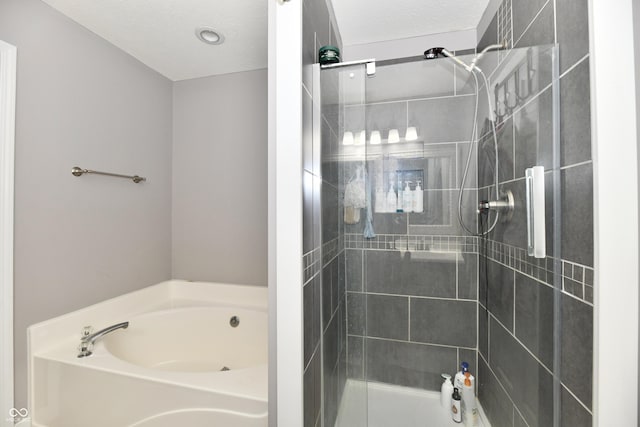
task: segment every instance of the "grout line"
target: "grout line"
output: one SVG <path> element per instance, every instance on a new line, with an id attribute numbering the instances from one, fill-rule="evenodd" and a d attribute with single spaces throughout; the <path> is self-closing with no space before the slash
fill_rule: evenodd
<path id="1" fill-rule="evenodd" d="M 559 79 L 563 78 L 565 76 L 579 65 L 590 57 L 590 53 L 587 53 L 587 54 L 577 61 L 563 73 L 559 76 Z"/>
<path id="2" fill-rule="evenodd" d="M 512 46 L 516 46 L 524 36 L 527 32 L 533 25 L 542 12 L 547 6 L 550 2 L 552 0 L 547 0 L 530 22 L 524 30 L 520 36 Z"/>
<path id="3" fill-rule="evenodd" d="M 564 166 L 561 167 L 560 170 L 564 170 L 568 169 L 593 163 L 593 160 L 588 160 L 582 162 Z"/>
<path id="4" fill-rule="evenodd" d="M 472 351 L 476 350 L 476 348 L 464 346 L 457 346 L 444 344 L 432 343 L 417 341 L 413 341 L 390 338 L 371 336 L 367 335 L 367 336 L 351 334 L 347 334 L 347 337 L 353 337 L 371 340 L 384 341 L 395 342 L 399 343 L 412 344 L 424 346 L 429 346 L 446 348 L 455 349 L 462 349 Z"/>
<path id="5" fill-rule="evenodd" d="M 381 296 L 394 297 L 399 297 L 419 299 L 428 300 L 439 300 L 457 302 L 476 302 L 476 299 L 465 299 L 451 298 L 441 297 L 423 296 L 417 295 L 399 294 L 395 294 L 376 292 L 368 292 L 346 291 L 353 294 L 353 293 L 357 294 Z"/>
<path id="6" fill-rule="evenodd" d="M 519 338 L 514 335 L 498 318 L 493 315 L 490 311 L 490 317 L 494 319 L 515 341 L 529 353 L 531 357 L 533 357 L 536 362 L 541 366 L 553 377 L 555 377 L 554 373 L 544 363 L 539 360 L 537 356 L 533 354 L 525 344 L 521 342 Z"/>
<path id="7" fill-rule="evenodd" d="M 593 415 L 593 414 L 592 410 L 587 407 L 581 400 L 581 399 L 576 396 L 561 380 L 560 382 L 561 384 L 564 389 L 591 415 Z"/>

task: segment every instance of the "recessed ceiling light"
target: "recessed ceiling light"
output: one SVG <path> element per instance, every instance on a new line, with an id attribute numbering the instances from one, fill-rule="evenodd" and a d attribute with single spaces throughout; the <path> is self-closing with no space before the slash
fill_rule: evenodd
<path id="1" fill-rule="evenodd" d="M 200 27 L 196 29 L 195 33 L 199 40 L 205 43 L 209 44 L 218 45 L 224 43 L 224 36 L 220 33 L 213 29 L 209 27 Z"/>

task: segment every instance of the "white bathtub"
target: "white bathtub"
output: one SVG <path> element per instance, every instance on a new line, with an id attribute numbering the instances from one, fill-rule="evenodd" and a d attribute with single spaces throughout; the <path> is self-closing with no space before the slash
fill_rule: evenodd
<path id="1" fill-rule="evenodd" d="M 86 308 L 33 326 L 29 328 L 30 360 L 30 400 L 31 424 L 35 427 L 142 427 L 189 426 L 262 427 L 267 425 L 267 288 L 220 284 L 169 281 Z M 92 356 L 77 358 L 81 329 L 90 324 L 95 331 L 122 321 L 129 321 L 129 327 L 111 332 L 95 344 Z M 230 320 L 234 316 L 240 321 L 235 328 Z"/>

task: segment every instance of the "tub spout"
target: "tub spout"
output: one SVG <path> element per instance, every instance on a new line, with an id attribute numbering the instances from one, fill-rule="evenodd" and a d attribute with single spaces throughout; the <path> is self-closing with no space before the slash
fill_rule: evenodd
<path id="1" fill-rule="evenodd" d="M 121 329 L 125 329 L 129 326 L 129 322 L 124 322 L 115 324 L 94 333 L 85 334 L 81 339 L 79 350 L 78 358 L 86 357 L 91 355 L 93 346 L 96 341 L 100 339 L 105 335 L 116 330 Z M 88 328 L 85 328 L 85 332 L 89 330 Z"/>

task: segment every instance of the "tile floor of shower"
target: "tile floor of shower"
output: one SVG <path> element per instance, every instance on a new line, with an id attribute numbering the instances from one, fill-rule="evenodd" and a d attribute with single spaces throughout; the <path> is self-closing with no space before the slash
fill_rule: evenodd
<path id="1" fill-rule="evenodd" d="M 379 383 L 359 381 L 349 379 L 346 384 L 335 427 L 444 427 L 461 425 L 452 420 L 450 412 L 440 406 L 440 392 L 424 390 Z M 478 405 L 480 416 L 479 427 L 491 427 L 480 405 Z"/>

